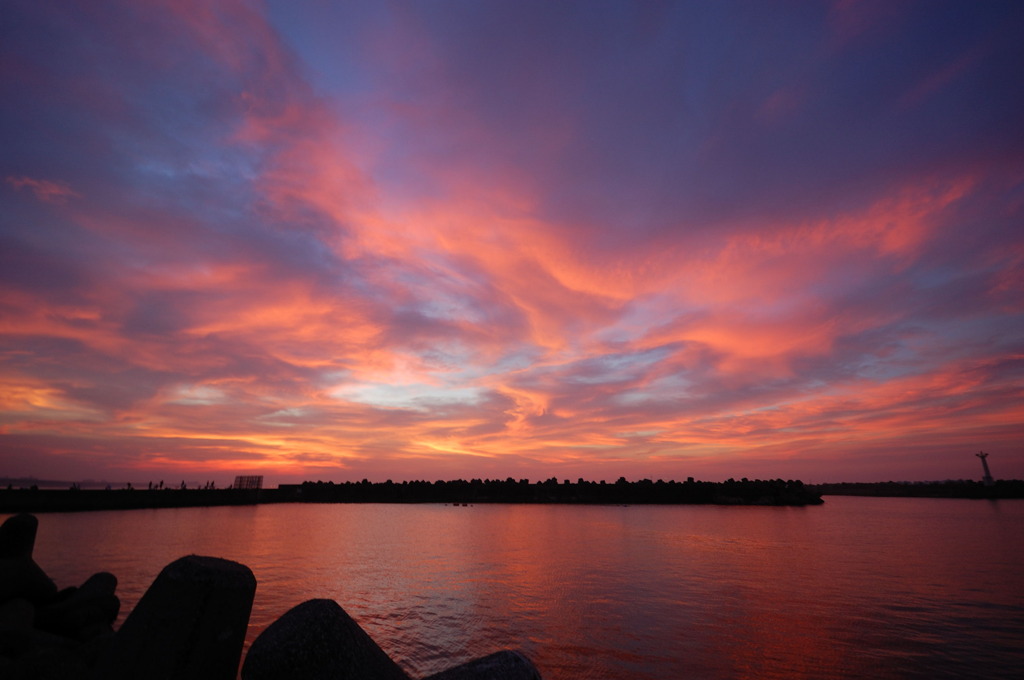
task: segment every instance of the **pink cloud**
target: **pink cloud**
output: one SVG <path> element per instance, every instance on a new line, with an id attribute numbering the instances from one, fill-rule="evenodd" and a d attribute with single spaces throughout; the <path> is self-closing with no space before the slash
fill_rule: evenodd
<path id="1" fill-rule="evenodd" d="M 8 176 L 5 181 L 17 190 L 27 189 L 33 193 L 37 199 L 45 203 L 64 204 L 69 198 L 80 197 L 79 193 L 71 189 L 66 183 L 23 176 Z"/>
<path id="2" fill-rule="evenodd" d="M 181 2 L 135 8 L 143 34 L 109 26 L 99 9 L 72 13 L 70 37 L 88 67 L 80 78 L 65 62 L 36 55 L 38 82 L 68 105 L 75 132 L 30 154 L 67 183 L 10 174 L 6 181 L 39 200 L 19 202 L 18 228 L 0 233 L 0 427 L 26 474 L 36 453 L 48 470 L 112 470 L 111 475 L 264 472 L 273 478 L 814 476 L 818 480 L 852 478 L 860 463 L 874 475 L 886 451 L 905 450 L 920 476 L 949 476 L 956 447 L 1011 452 L 1021 420 L 1019 174 L 1005 172 L 1012 149 L 995 160 L 980 152 L 970 163 L 839 141 L 849 121 L 811 75 L 788 66 L 766 70 L 770 84 L 738 82 L 723 95 L 707 72 L 678 68 L 679 101 L 661 101 L 628 49 L 608 57 L 609 67 L 583 38 L 566 45 L 541 45 L 527 60 L 503 62 L 506 100 L 480 85 L 493 75 L 484 60 L 466 65 L 456 59 L 475 46 L 422 16 L 370 24 L 350 48 L 364 59 L 338 70 L 355 85 L 325 92 L 295 45 L 250 3 Z M 846 17 L 836 31 L 851 41 L 885 22 L 875 13 Z M 929 93 L 980 68 L 986 60 L 969 60 L 936 80 Z M 110 54 L 88 50 L 74 35 L 103 36 Z M 809 152 L 805 139 L 829 141 L 828 152 Z"/>

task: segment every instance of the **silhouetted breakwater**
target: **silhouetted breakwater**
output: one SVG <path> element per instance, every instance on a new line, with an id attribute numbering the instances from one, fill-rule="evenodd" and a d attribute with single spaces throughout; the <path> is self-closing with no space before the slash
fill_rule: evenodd
<path id="1" fill-rule="evenodd" d="M 0 489 L 0 512 L 6 513 L 27 512 L 52 512 L 141 509 L 238 505 L 247 505 L 277 502 L 278 496 L 276 490 L 222 489 L 86 489 L 38 489 L 32 487 Z"/>
<path id="2" fill-rule="evenodd" d="M 970 499 L 1024 499 L 1024 480 L 997 480 L 991 485 L 971 480 L 951 480 L 938 482 L 903 482 L 841 483 L 821 484 L 810 486 L 818 493 L 824 495 L 835 495 L 881 497 L 953 498 Z"/>
<path id="3" fill-rule="evenodd" d="M 165 566 L 116 633 L 113 628 L 120 606 L 113 574 L 97 573 L 81 586 L 60 590 L 32 559 L 38 520 L 30 514 L 19 514 L 0 524 L 0 677 L 12 680 L 236 680 L 257 583 L 249 567 L 222 558 L 188 555 Z M 298 604 L 269 626 L 254 640 L 241 668 L 241 680 L 284 680 L 292 678 L 373 678 L 379 680 L 410 680 L 409 676 L 333 600 L 315 599 Z M 506 649 L 431 676 L 425 680 L 541 680 L 537 668 L 521 653 Z"/>
<path id="4" fill-rule="evenodd" d="M 549 479 L 541 482 L 508 478 L 504 480 L 479 480 L 381 482 L 307 482 L 295 485 L 282 485 L 275 489 L 164 489 L 70 490 L 9 488 L 0 490 L 0 512 L 42 512 L 243 505 L 262 503 L 445 503 L 458 505 L 476 503 L 641 504 L 699 504 L 797 506 L 822 504 L 821 491 L 798 480 L 729 480 L 722 482 L 644 480 L 630 482 L 622 478 L 614 483 Z"/>
<path id="5" fill-rule="evenodd" d="M 822 504 L 821 495 L 798 480 L 728 480 L 724 482 L 701 482 L 690 478 L 684 482 L 643 479 L 634 483 L 621 478 L 614 483 L 549 479 L 536 483 L 508 478 L 504 480 L 486 480 L 424 481 L 371 483 L 367 480 L 337 484 L 330 482 L 307 482 L 299 485 L 279 487 L 282 498 L 307 502 L 367 502 L 498 503 L 634 504 L 802 505 Z"/>

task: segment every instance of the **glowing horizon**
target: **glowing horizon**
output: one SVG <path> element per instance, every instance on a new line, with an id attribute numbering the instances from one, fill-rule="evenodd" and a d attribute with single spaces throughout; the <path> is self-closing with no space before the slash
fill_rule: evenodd
<path id="1" fill-rule="evenodd" d="M 270 483 L 299 480 L 503 478 L 799 478 L 809 482 L 980 478 L 975 451 L 989 451 L 995 477 L 1024 477 L 1024 175 L 1023 8 L 1014 4 L 836 3 L 778 8 L 755 3 L 678 4 L 375 3 L 296 7 L 284 2 L 165 0 L 59 7 L 14 1 L 0 35 L 3 152 L 0 166 L 0 473 L 10 477 L 229 480 L 236 474 L 264 474 Z"/>

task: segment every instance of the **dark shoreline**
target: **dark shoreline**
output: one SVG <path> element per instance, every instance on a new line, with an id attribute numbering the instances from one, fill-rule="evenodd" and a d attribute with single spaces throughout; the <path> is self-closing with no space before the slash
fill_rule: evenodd
<path id="1" fill-rule="evenodd" d="M 823 495 L 874 497 L 932 498 L 994 500 L 1001 499 L 1024 499 L 1024 480 L 996 480 L 990 485 L 970 480 L 950 480 L 938 482 L 906 482 L 834 483 L 813 485 L 814 489 Z"/>
<path id="2" fill-rule="evenodd" d="M 62 512 L 246 505 L 281 503 L 444 503 L 454 505 L 501 503 L 598 505 L 698 505 L 802 506 L 823 504 L 819 491 L 797 480 L 729 480 L 725 482 L 702 482 L 689 479 L 685 482 L 641 480 L 633 483 L 622 479 L 615 483 L 557 480 L 533 483 L 526 480 L 475 480 L 395 482 L 310 482 L 294 485 L 282 485 L 274 489 L 77 489 L 0 488 L 0 512 Z"/>
<path id="3" fill-rule="evenodd" d="M 15 513 L 28 512 L 37 513 L 148 509 L 242 505 L 251 505 L 276 502 L 276 490 L 202 490 L 198 489 L 176 490 L 146 490 L 128 489 L 108 490 L 30 489 L 0 489 L 0 513 Z"/>
<path id="4" fill-rule="evenodd" d="M 991 487 L 975 481 L 851 483 L 806 485 L 794 480 L 729 480 L 725 482 L 671 482 L 643 480 L 636 482 L 559 482 L 553 479 L 532 484 L 526 480 L 464 480 L 429 482 L 313 482 L 262 489 L 70 489 L 0 488 L 0 513 L 37 512 L 62 512 L 228 506 L 285 503 L 443 503 L 455 506 L 477 504 L 648 505 L 806 506 L 823 504 L 823 495 L 850 496 L 967 499 L 1024 499 L 1024 480 L 997 480 Z"/>

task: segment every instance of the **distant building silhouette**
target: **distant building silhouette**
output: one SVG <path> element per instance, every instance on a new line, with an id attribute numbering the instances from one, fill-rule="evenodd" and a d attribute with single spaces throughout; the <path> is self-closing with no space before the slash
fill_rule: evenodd
<path id="1" fill-rule="evenodd" d="M 980 458 L 983 466 L 984 474 L 982 482 L 986 486 L 994 486 L 994 481 L 992 477 L 986 460 L 989 454 L 984 452 L 980 452 L 974 455 Z"/>
<path id="2" fill-rule="evenodd" d="M 241 489 L 258 490 L 262 488 L 263 479 L 263 475 L 254 475 L 252 476 L 236 476 L 232 488 L 237 489 Z"/>

